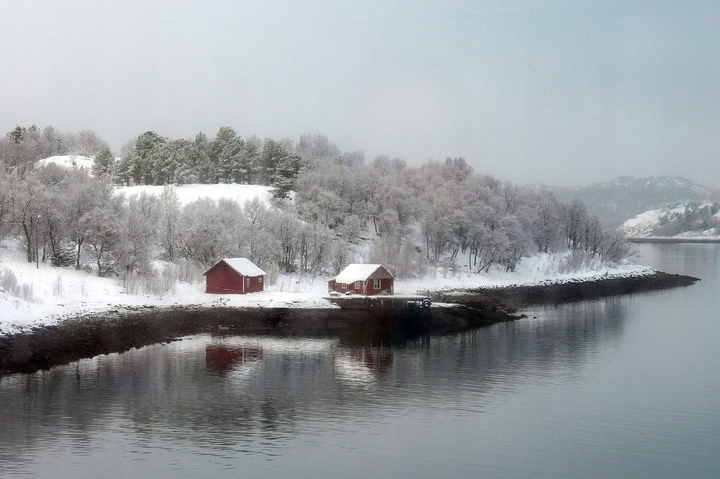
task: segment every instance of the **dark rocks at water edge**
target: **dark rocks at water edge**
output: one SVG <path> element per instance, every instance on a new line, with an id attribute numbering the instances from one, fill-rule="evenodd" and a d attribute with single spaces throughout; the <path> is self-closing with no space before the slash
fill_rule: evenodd
<path id="1" fill-rule="evenodd" d="M 360 309 L 229 308 L 225 307 L 197 308 L 142 308 L 81 316 L 50 326 L 36 328 L 31 331 L 0 338 L 0 375 L 21 372 L 32 372 L 79 359 L 119 352 L 152 344 L 174 341 L 183 336 L 204 333 L 321 337 L 334 336 L 347 343 L 392 343 L 394 338 L 406 339 L 422 334 L 442 334 L 517 319 L 517 317 L 498 310 L 486 314 L 480 310 L 459 305 L 399 311 L 372 311 Z"/>
<path id="2" fill-rule="evenodd" d="M 496 307 L 511 311 L 535 305 L 552 304 L 588 300 L 611 296 L 666 289 L 684 286 L 690 286 L 701 279 L 695 277 L 659 272 L 636 276 L 616 277 L 588 280 L 578 280 L 560 283 L 537 284 L 503 287 L 485 288 L 473 290 L 447 291 L 433 295 L 433 300 L 446 302 L 457 302 L 473 307 Z"/>
<path id="3" fill-rule="evenodd" d="M 30 331 L 0 338 L 0 375 L 19 372 L 32 372 L 83 358 L 124 351 L 152 344 L 173 341 L 183 336 L 202 333 L 227 334 L 247 334 L 320 337 L 333 336 L 348 344 L 396 344 L 420 335 L 449 333 L 521 318 L 513 313 L 524 307 L 540 304 L 549 304 L 691 285 L 699 279 L 686 276 L 656 273 L 651 275 L 566 283 L 495 288 L 433 295 L 435 301 L 458 303 L 450 306 L 435 305 L 427 310 L 413 309 L 398 311 L 329 308 L 325 309 L 194 307 L 118 309 L 100 314 L 90 314 L 64 320 L 55 325 L 36 328 Z"/>

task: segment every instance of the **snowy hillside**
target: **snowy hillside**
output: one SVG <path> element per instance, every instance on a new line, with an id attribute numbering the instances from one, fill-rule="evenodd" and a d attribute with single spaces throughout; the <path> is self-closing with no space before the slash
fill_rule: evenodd
<path id="1" fill-rule="evenodd" d="M 597 215 L 607 224 L 620 225 L 627 220 L 651 210 L 670 208 L 675 205 L 693 202 L 697 203 L 718 201 L 720 197 L 720 190 L 709 186 L 699 184 L 682 177 L 666 176 L 640 178 L 625 176 L 608 181 L 585 187 L 566 188 L 543 185 L 530 185 L 531 190 L 551 190 L 561 202 L 569 202 L 577 198 L 584 203 L 591 214 Z"/>
<path id="2" fill-rule="evenodd" d="M 215 201 L 222 199 L 235 200 L 240 204 L 257 197 L 268 207 L 272 196 L 272 187 L 256 185 L 222 184 L 193 184 L 191 185 L 183 185 L 175 187 L 181 207 L 202 198 L 208 198 Z M 93 158 L 79 155 L 63 155 L 46 158 L 38 161 L 37 166 L 52 164 L 67 168 L 83 168 L 90 172 L 93 164 Z M 163 186 L 139 185 L 128 187 L 120 187 L 115 190 L 127 197 L 143 192 L 159 196 L 163 190 Z"/>
<path id="3" fill-rule="evenodd" d="M 182 206 L 202 198 L 208 198 L 215 201 L 222 199 L 234 200 L 242 205 L 248 200 L 255 198 L 260 199 L 266 206 L 270 206 L 270 201 L 272 197 L 272 187 L 257 185 L 223 184 L 193 184 L 191 185 L 183 185 L 174 187 L 181 205 Z M 123 194 L 127 197 L 144 192 L 158 197 L 163 191 L 164 186 L 137 185 L 139 186 L 121 187 L 116 189 L 116 191 Z"/>
<path id="4" fill-rule="evenodd" d="M 640 214 L 626 221 L 621 227 L 630 238 L 665 237 L 705 238 L 720 235 L 720 204 L 698 204 L 691 203 L 671 208 L 651 210 Z"/>
<path id="5" fill-rule="evenodd" d="M 614 230 L 608 230 L 578 209 L 571 230 L 563 224 L 563 205 L 546 199 L 547 195 L 519 194 L 510 183 L 502 184 L 488 176 L 473 176 L 464 161 L 449 160 L 444 163 L 432 163 L 417 169 L 380 162 L 374 165 L 330 163 L 318 169 L 303 170 L 292 202 L 271 200 L 273 187 L 241 184 L 195 184 L 172 187 L 177 203 L 167 194 L 159 202 L 141 192 L 159 198 L 168 187 L 143 185 L 114 189 L 103 180 L 76 175 L 38 175 L 34 183 L 29 176 L 6 179 L 15 227 L 3 229 L 4 240 L 0 245 L 0 334 L 58 321 L 60 317 L 142 306 L 165 306 L 330 307 L 323 297 L 326 291 L 326 276 L 350 263 L 383 263 L 397 277 L 396 293 L 535 283 L 574 281 L 607 276 L 647 274 L 650 269 L 618 261 L 627 253 Z M 206 295 L 201 271 L 222 257 L 247 257 L 267 271 L 266 291 L 242 296 Z M 43 161 L 77 169 L 78 157 L 52 157 Z M 557 251 L 561 247 L 562 253 L 525 256 L 529 251 Z M 463 199 L 474 190 L 484 191 L 469 203 Z M 30 215 L 16 205 L 31 204 Z M 39 268 L 26 258 L 41 257 Z"/>
<path id="6" fill-rule="evenodd" d="M 44 166 L 50 164 L 55 164 L 62 167 L 69 168 L 83 168 L 90 172 L 93 164 L 93 158 L 79 155 L 63 155 L 59 156 L 53 156 L 38 161 L 36 166 Z"/>

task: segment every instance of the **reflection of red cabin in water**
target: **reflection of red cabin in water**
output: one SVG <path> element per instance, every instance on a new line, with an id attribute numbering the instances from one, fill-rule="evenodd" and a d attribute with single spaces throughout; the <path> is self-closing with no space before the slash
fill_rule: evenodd
<path id="1" fill-rule="evenodd" d="M 352 358 L 369 369 L 381 372 L 385 372 L 393 365 L 393 355 L 391 350 L 386 348 L 379 348 L 366 347 L 357 349 L 352 352 Z"/>
<path id="2" fill-rule="evenodd" d="M 220 260 L 202 274 L 206 277 L 206 292 L 223 294 L 238 293 L 242 294 L 253 292 L 263 291 L 266 273 L 249 260 L 245 258 L 226 258 Z"/>
<path id="3" fill-rule="evenodd" d="M 379 264 L 350 264 L 345 268 L 334 278 L 328 280 L 328 292 L 350 293 L 365 295 L 393 294 L 394 290 L 394 276 L 383 266 Z"/>
<path id="4" fill-rule="evenodd" d="M 230 369 L 237 363 L 252 362 L 263 359 L 263 352 L 261 348 L 241 347 L 229 347 L 222 345 L 210 345 L 206 347 L 206 364 L 207 366 L 220 371 L 226 371 Z"/>

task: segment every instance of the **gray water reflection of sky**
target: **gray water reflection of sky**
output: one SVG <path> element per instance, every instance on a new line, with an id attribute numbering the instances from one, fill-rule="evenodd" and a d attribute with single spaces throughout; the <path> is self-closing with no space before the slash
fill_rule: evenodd
<path id="1" fill-rule="evenodd" d="M 206 2 L 90 2 L 65 0 L 50 2 L 0 1 L 0 129 L 7 132 L 17 124 L 53 125 L 63 132 L 91 128 L 110 141 L 115 149 L 148 128 L 173 138 L 191 137 L 201 130 L 211 135 L 227 124 L 243 135 L 297 139 L 302 133 L 323 133 L 345 150 L 364 150 L 368 159 L 380 154 L 402 157 L 412 163 L 463 155 L 477 170 L 515 181 L 570 185 L 590 183 L 619 175 L 682 174 L 720 187 L 720 3 L 713 1 L 681 2 L 573 1 L 527 2 L 491 1 L 363 1 L 303 0 L 294 2 L 228 1 Z"/>
<path id="2" fill-rule="evenodd" d="M 513 401 L 541 385 L 571 383 L 582 378 L 583 365 L 606 346 L 612 349 L 622 331 L 622 302 L 611 302 L 594 309 L 579 304 L 552 315 L 552 319 L 514 323 L 455 335 L 415 339 L 396 346 L 345 345 L 336 339 L 289 339 L 269 337 L 200 336 L 168 345 L 159 345 L 79 362 L 42 373 L 6 377 L 0 380 L 0 400 L 4 407 L 0 419 L 0 473 L 32 472 L 46 475 L 57 468 L 82 475 L 93 471 L 151 473 L 166 476 L 173 471 L 239 471 L 249 462 L 261 472 L 266 461 L 275 461 L 272 471 L 311 467 L 302 455 L 315 456 L 326 447 L 333 449 L 332 474 L 341 473 L 343 460 L 364 462 L 356 448 L 368 447 L 381 457 L 394 451 L 422 475 L 425 458 L 414 448 L 429 448 L 444 461 L 459 461 L 454 473 L 467 473 L 478 464 L 459 453 L 471 446 L 476 433 L 465 422 L 481 427 L 483 415 L 496 409 L 495 401 Z M 383 464 L 362 464 L 362 470 L 383 471 Z M 425 431 L 408 442 L 408 427 Z"/>

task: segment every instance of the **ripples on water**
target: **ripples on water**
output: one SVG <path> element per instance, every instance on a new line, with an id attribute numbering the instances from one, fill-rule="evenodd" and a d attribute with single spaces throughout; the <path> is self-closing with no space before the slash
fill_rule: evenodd
<path id="1" fill-rule="evenodd" d="M 716 309 L 717 249 L 681 249 L 677 255 L 656 246 L 643 253 L 654 265 L 675 264 L 692 274 L 694 265 L 706 276 L 698 287 L 534 309 L 526 320 L 445 336 L 395 340 L 388 344 L 355 344 L 351 338 L 293 338 L 204 335 L 79 362 L 31 375 L 16 375 L 0 379 L 0 475 L 32 474 L 45 477 L 198 476 L 361 476 L 450 477 L 493 476 L 711 476 L 719 470 L 720 403 Z"/>

